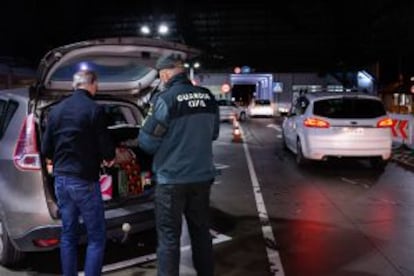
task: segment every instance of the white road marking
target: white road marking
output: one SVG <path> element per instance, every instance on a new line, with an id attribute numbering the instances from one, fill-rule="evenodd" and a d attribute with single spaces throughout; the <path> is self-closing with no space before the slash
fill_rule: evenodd
<path id="1" fill-rule="evenodd" d="M 341 180 L 344 182 L 355 185 L 359 183 L 358 182 L 344 177 L 341 177 Z"/>
<path id="2" fill-rule="evenodd" d="M 218 163 L 213 164 L 215 165 L 216 169 L 221 169 L 219 170 L 223 169 L 226 169 L 230 167 L 229 165 Z"/>
<path id="3" fill-rule="evenodd" d="M 213 184 L 216 185 L 218 185 L 222 183 L 220 180 L 216 179 L 215 179 Z"/>
<path id="4" fill-rule="evenodd" d="M 221 171 L 225 169 L 227 169 L 231 166 L 225 164 L 217 163 L 213 164 L 215 165 L 216 171 L 217 169 L 220 176 L 222 173 Z M 222 182 L 216 178 L 214 182 L 214 184 L 219 184 Z"/>
<path id="5" fill-rule="evenodd" d="M 279 132 L 283 131 L 282 130 L 280 126 L 273 124 L 268 124 L 267 126 L 268 128 L 272 128 Z"/>
<path id="6" fill-rule="evenodd" d="M 150 262 L 156 260 L 156 253 L 151 253 L 153 254 L 150 254 L 131 259 L 114 263 L 105 265 L 103 267 L 102 272 L 109 272 L 122 269 L 136 265 L 145 263 Z M 214 238 L 213 239 L 213 244 L 216 244 L 228 241 L 232 239 L 231 237 L 217 232 L 211 229 L 210 228 L 210 232 Z M 191 245 L 181 246 L 181 252 L 191 249 Z M 78 274 L 81 276 L 85 276 L 84 272 L 83 271 Z"/>
<path id="7" fill-rule="evenodd" d="M 102 272 L 108 272 L 118 270 L 140 264 L 156 260 L 156 255 L 157 254 L 153 253 L 147 255 L 119 262 L 105 265 L 103 267 Z M 84 272 L 82 272 L 78 275 L 85 276 Z"/>
<path id="8" fill-rule="evenodd" d="M 284 272 L 279 253 L 276 249 L 276 243 L 272 228 L 271 227 L 268 214 L 266 209 L 261 191 L 260 185 L 258 180 L 248 148 L 247 143 L 243 143 L 243 146 L 246 158 L 249 171 L 254 194 L 258 213 L 262 227 L 262 231 L 263 237 L 265 241 L 267 255 L 270 266 L 270 270 L 272 275 L 279 276 L 284 276 Z M 240 129 L 243 137 L 244 135 L 242 127 Z M 274 128 L 273 126 L 278 127 L 271 124 L 270 127 Z"/>
<path id="9" fill-rule="evenodd" d="M 213 245 L 216 244 L 228 241 L 232 239 L 230 236 L 227 236 L 223 234 L 218 233 L 219 232 L 215 232 L 212 230 L 210 230 L 210 233 L 214 236 L 213 241 Z M 181 247 L 181 251 L 185 251 L 191 249 L 191 245 L 188 245 Z M 214 234 L 212 233 L 216 233 L 217 234 Z"/>

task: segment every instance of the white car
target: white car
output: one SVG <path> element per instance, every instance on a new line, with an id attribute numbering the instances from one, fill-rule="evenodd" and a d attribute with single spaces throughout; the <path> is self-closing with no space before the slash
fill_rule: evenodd
<path id="1" fill-rule="evenodd" d="M 274 115 L 274 109 L 272 104 L 270 100 L 266 99 L 256 99 L 252 101 L 252 102 L 248 107 L 248 113 L 250 117 L 273 117 Z"/>
<path id="2" fill-rule="evenodd" d="M 235 118 L 239 121 L 245 121 L 247 116 L 246 117 L 246 112 L 244 108 L 240 106 L 239 106 L 234 102 L 228 99 L 220 99 L 218 100 L 217 101 L 219 106 L 220 118 L 221 121 L 232 121 L 234 117 Z"/>
<path id="3" fill-rule="evenodd" d="M 373 167 L 377 169 L 384 169 L 391 156 L 392 144 L 392 135 L 391 131 L 392 121 L 389 117 L 380 98 L 372 95 L 348 92 L 342 93 L 310 93 L 299 97 L 282 123 L 282 133 L 283 145 L 291 151 L 296 154 L 296 160 L 299 165 L 303 165 L 307 160 L 326 160 L 332 157 L 349 157 L 369 159 Z"/>
<path id="4" fill-rule="evenodd" d="M 283 116 L 287 115 L 287 114 L 289 111 L 291 107 L 291 103 L 287 102 L 278 102 L 276 106 L 277 106 L 277 112 L 278 114 Z"/>

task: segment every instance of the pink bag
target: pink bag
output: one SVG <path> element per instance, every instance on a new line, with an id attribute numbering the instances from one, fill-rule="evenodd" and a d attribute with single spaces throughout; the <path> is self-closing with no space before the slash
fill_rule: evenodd
<path id="1" fill-rule="evenodd" d="M 108 200 L 112 199 L 112 176 L 105 174 L 100 176 L 100 184 L 101 192 L 103 200 Z"/>

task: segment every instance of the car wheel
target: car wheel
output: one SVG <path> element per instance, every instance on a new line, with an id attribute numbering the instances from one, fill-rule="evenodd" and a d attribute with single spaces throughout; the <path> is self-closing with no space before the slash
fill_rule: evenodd
<path id="1" fill-rule="evenodd" d="M 2 266 L 9 267 L 13 267 L 19 264 L 24 258 L 25 254 L 22 252 L 17 250 L 12 243 L 6 230 L 3 226 L 1 222 L 0 223 L 0 263 Z"/>
<path id="2" fill-rule="evenodd" d="M 306 164 L 307 163 L 307 159 L 304 157 L 300 140 L 298 138 L 297 143 L 297 148 L 296 159 L 296 163 L 300 166 L 302 166 Z"/>
<path id="3" fill-rule="evenodd" d="M 284 150 L 288 150 L 288 146 L 287 145 L 285 136 L 283 130 L 282 132 L 282 147 Z"/>
<path id="4" fill-rule="evenodd" d="M 245 112 L 241 112 L 239 118 L 240 121 L 242 122 L 246 120 L 246 113 Z"/>
<path id="5" fill-rule="evenodd" d="M 370 159 L 370 164 L 372 168 L 379 171 L 383 171 L 387 165 L 388 164 L 388 160 L 383 160 L 383 159 L 379 157 L 380 158 L 374 158 Z"/>

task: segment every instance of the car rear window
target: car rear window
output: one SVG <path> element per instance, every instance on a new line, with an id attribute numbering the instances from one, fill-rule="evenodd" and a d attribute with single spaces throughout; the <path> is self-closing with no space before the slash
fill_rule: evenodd
<path id="1" fill-rule="evenodd" d="M 373 99 L 359 98 L 352 98 L 344 97 L 344 98 L 322 99 L 324 100 L 315 101 L 314 103 L 313 114 L 321 116 L 331 118 L 374 118 L 386 115 L 386 111 L 382 102 L 378 100 Z"/>
<path id="2" fill-rule="evenodd" d="M 218 105 L 221 106 L 235 106 L 235 103 L 231 101 L 227 100 L 217 100 Z"/>
<path id="3" fill-rule="evenodd" d="M 72 60 L 66 64 L 62 65 L 55 71 L 51 77 L 51 81 L 72 81 L 73 75 L 75 73 L 82 68 L 87 69 L 92 69 L 98 74 L 99 82 L 125 82 L 138 80 L 147 74 L 152 68 L 144 65 L 140 60 L 137 60 L 132 57 L 108 57 L 94 56 L 87 59 Z"/>
<path id="4" fill-rule="evenodd" d="M 268 105 L 272 104 L 270 102 L 270 100 L 255 100 L 255 105 Z"/>
<path id="5" fill-rule="evenodd" d="M 0 103 L 0 139 L 2 138 L 14 114 L 17 109 L 18 105 L 18 103 L 10 100 L 11 101 L 5 101 L 1 100 Z"/>
<path id="6" fill-rule="evenodd" d="M 125 106 L 117 104 L 104 104 L 103 107 L 108 120 L 108 124 L 111 125 L 115 125 L 130 124 L 134 125 L 138 123 L 138 124 L 142 124 L 143 118 L 141 117 L 138 118 L 139 121 L 137 122 L 133 111 L 130 106 Z"/>

